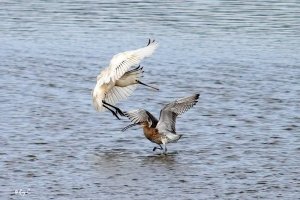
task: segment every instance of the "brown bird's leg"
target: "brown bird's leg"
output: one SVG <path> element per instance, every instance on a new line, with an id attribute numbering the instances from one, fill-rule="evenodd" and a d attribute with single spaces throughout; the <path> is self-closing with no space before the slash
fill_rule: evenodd
<path id="1" fill-rule="evenodd" d="M 103 103 L 103 107 L 104 107 L 110 111 L 111 111 L 114 116 L 118 119 L 120 120 L 120 119 L 115 111 L 114 111 L 108 107 L 104 104 Z"/>
<path id="2" fill-rule="evenodd" d="M 125 116 L 123 112 L 122 113 L 121 109 L 110 104 L 103 100 L 102 101 L 103 104 L 111 107 L 115 109 L 117 111 L 114 113 L 118 113 L 122 116 Z"/>
<path id="3" fill-rule="evenodd" d="M 167 152 L 167 148 L 165 143 L 164 145 L 164 154 L 168 153 Z"/>
<path id="4" fill-rule="evenodd" d="M 153 150 L 154 151 L 157 149 L 163 150 L 162 146 L 159 144 L 159 147 L 154 147 Z"/>
<path id="5" fill-rule="evenodd" d="M 160 90 L 159 89 L 144 83 L 138 80 L 136 80 L 137 83 L 151 88 L 156 90 Z"/>

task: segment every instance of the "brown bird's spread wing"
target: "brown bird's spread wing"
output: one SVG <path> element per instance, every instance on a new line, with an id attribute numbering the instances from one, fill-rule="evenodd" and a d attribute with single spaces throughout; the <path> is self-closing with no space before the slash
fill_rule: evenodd
<path id="1" fill-rule="evenodd" d="M 200 95 L 201 94 L 196 94 L 191 96 L 179 99 L 175 101 L 171 102 L 162 108 L 160 115 L 159 121 L 156 127 L 161 133 L 168 133 L 166 132 L 176 133 L 175 125 L 177 116 L 182 114 L 195 105 L 198 101 L 197 101 Z"/>
<path id="2" fill-rule="evenodd" d="M 131 124 L 122 129 L 124 131 L 133 126 L 138 125 L 144 122 L 148 122 L 149 126 L 152 127 L 156 127 L 158 121 L 151 113 L 146 110 L 142 109 L 136 109 L 138 110 L 133 110 L 128 112 L 124 112 L 125 116 L 129 118 L 133 123 L 134 124 Z"/>

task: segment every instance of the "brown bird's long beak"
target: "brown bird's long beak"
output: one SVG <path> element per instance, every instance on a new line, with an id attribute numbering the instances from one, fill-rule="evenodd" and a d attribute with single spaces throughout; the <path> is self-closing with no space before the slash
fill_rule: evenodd
<path id="1" fill-rule="evenodd" d="M 138 80 L 137 79 L 137 83 L 145 86 L 149 87 L 158 91 L 160 89 L 157 88 L 144 83 Z"/>

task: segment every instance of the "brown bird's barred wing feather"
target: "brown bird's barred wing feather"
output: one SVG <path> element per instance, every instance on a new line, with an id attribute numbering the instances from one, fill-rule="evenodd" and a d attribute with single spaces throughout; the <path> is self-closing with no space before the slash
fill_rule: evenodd
<path id="1" fill-rule="evenodd" d="M 144 122 L 148 122 L 151 128 L 152 127 L 156 127 L 158 121 L 151 113 L 146 110 L 142 109 L 136 109 L 138 110 L 133 110 L 128 112 L 124 112 L 125 116 L 129 118 L 133 123 L 122 129 L 124 131 L 130 127 L 140 124 Z"/>
<path id="2" fill-rule="evenodd" d="M 170 132 L 172 133 L 176 133 L 175 125 L 177 116 L 182 114 L 188 110 L 195 105 L 198 101 L 200 94 L 196 94 L 191 96 L 179 99 L 175 101 L 171 102 L 162 108 L 160 115 L 159 121 L 157 125 L 157 129 L 162 133 Z"/>

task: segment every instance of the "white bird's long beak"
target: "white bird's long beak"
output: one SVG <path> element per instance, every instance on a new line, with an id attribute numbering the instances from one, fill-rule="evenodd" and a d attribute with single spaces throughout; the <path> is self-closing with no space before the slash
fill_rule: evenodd
<path id="1" fill-rule="evenodd" d="M 145 86 L 149 87 L 158 91 L 159 89 L 153 86 L 151 86 L 142 82 L 138 80 L 137 79 L 137 83 Z"/>

